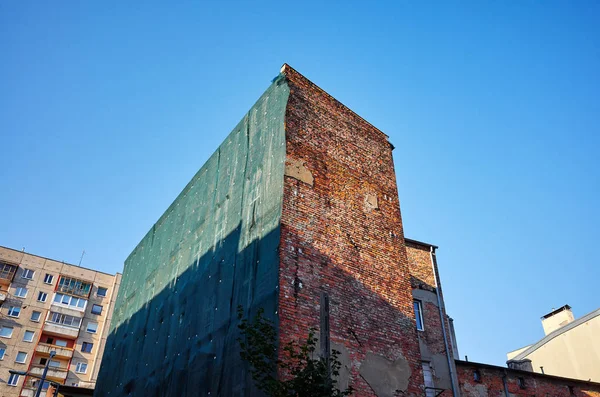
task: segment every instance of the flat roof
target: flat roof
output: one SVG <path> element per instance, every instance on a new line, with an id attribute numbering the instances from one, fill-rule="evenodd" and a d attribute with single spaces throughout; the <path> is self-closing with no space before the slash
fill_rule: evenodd
<path id="1" fill-rule="evenodd" d="M 50 260 L 56 262 L 61 263 L 65 265 L 71 266 L 88 270 L 95 272 L 104 274 L 112 276 L 114 276 L 117 274 L 122 274 L 118 272 L 114 274 L 109 273 L 94 269 L 82 266 L 75 265 L 62 261 L 42 256 L 30 253 L 23 250 L 19 250 L 12 248 L 0 245 L 0 248 L 2 248 L 10 250 L 19 253 L 21 253 L 36 257 L 47 260 Z"/>

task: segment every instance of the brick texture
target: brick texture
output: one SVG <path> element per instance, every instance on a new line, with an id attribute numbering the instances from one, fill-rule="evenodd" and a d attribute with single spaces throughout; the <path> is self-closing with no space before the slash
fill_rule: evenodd
<path id="1" fill-rule="evenodd" d="M 391 147 L 385 135 L 292 69 L 286 66 L 284 72 L 291 90 L 286 113 L 286 140 L 287 162 L 296 164 L 303 163 L 314 179 L 313 185 L 289 176 L 285 177 L 280 250 L 280 288 L 279 303 L 280 343 L 305 339 L 309 328 L 319 329 L 319 292 L 328 291 L 331 301 L 330 318 L 332 342 L 344 345 L 350 356 L 350 377 L 356 396 L 375 396 L 374 392 L 358 372 L 366 353 L 371 352 L 393 360 L 403 355 L 408 361 L 412 372 L 407 391 L 401 395 L 422 395 L 423 380 L 412 303 L 411 289 Z"/>
<path id="2" fill-rule="evenodd" d="M 600 384 L 556 377 L 522 371 L 517 371 L 504 368 L 457 361 L 457 369 L 460 390 L 463 397 L 506 397 L 504 386 L 503 377 L 506 373 L 506 380 L 509 396 L 514 397 L 518 396 L 529 397 L 600 397 Z M 474 373 L 476 369 L 480 373 L 480 381 L 475 381 Z M 519 378 L 523 378 L 525 387 L 523 389 L 519 384 Z"/>

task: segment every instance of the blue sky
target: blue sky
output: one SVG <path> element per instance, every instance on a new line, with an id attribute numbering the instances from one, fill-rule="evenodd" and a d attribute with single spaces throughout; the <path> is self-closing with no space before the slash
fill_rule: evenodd
<path id="1" fill-rule="evenodd" d="M 597 254 L 600 182 L 598 155 L 600 147 L 600 4 L 592 1 L 523 1 L 495 2 L 278 2 L 268 3 L 196 2 L 0 2 L 0 128 L 2 160 L 0 175 L 2 182 L 0 244 L 77 264 L 84 248 L 83 265 L 111 272 L 120 271 L 127 255 L 268 85 L 285 61 L 386 133 L 395 147 L 394 156 L 406 236 L 440 245 L 438 256 L 448 312 L 455 320 L 460 353 L 472 360 L 503 365 L 506 353 L 543 337 L 539 316 L 568 302 L 578 317 L 600 307 L 600 295 L 591 282 L 600 278 Z"/>

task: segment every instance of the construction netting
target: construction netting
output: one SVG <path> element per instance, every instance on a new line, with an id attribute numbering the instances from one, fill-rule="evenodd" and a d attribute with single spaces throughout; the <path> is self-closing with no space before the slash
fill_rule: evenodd
<path id="1" fill-rule="evenodd" d="M 136 247 L 126 261 L 105 352 L 96 387 L 96 396 L 241 396 L 258 395 L 249 377 L 246 365 L 239 357 L 236 309 L 240 304 L 251 316 L 260 306 L 275 321 L 277 304 L 279 227 L 282 207 L 285 160 L 285 140 L 284 119 L 289 90 L 283 76 L 279 76 L 250 110 Z"/>

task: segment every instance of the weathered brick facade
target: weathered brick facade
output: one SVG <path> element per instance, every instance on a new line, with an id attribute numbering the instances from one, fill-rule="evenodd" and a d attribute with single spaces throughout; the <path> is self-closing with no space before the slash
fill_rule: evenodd
<path id="1" fill-rule="evenodd" d="M 334 347 L 346 354 L 350 380 L 358 396 L 375 396 L 374 385 L 366 382 L 363 372 L 367 353 L 386 358 L 391 368 L 397 360 L 406 360 L 410 368 L 409 386 L 399 395 L 423 395 L 419 348 L 416 334 L 409 275 L 392 154 L 392 146 L 385 135 L 287 65 L 283 70 L 290 87 L 290 96 L 286 113 L 286 135 L 287 163 L 282 220 L 279 313 L 281 343 L 305 338 L 309 329 L 319 327 L 319 298 L 321 291 L 327 291 L 331 300 L 331 336 Z M 379 375 L 384 381 L 387 374 L 383 370 Z"/>
<path id="2" fill-rule="evenodd" d="M 515 397 L 519 396 L 530 397 L 600 397 L 600 384 L 596 383 L 552 376 L 476 363 L 460 361 L 456 361 L 461 395 L 465 397 Z M 476 378 L 477 370 L 478 381 Z"/>

